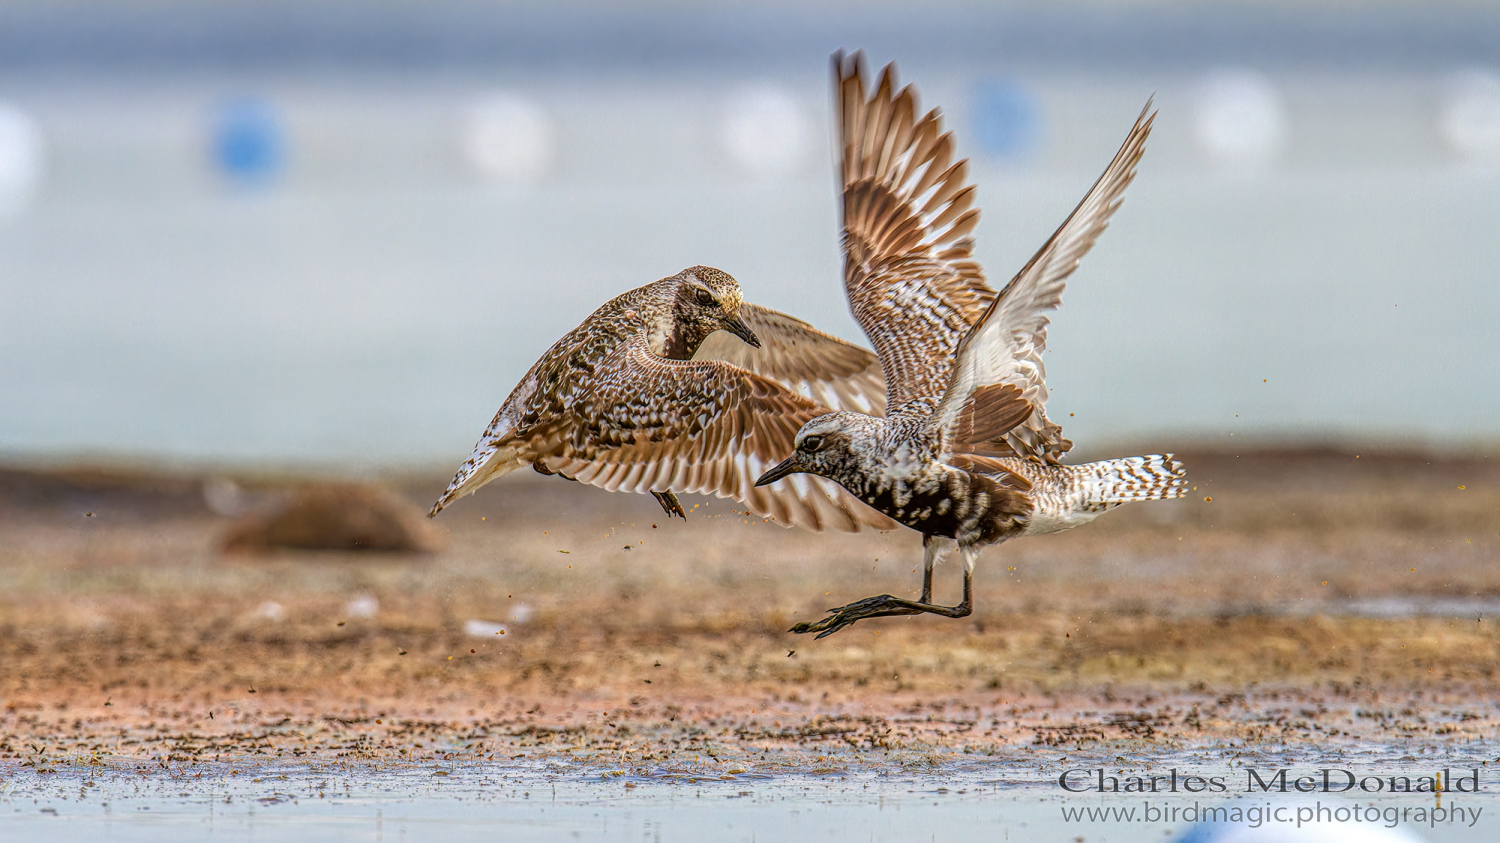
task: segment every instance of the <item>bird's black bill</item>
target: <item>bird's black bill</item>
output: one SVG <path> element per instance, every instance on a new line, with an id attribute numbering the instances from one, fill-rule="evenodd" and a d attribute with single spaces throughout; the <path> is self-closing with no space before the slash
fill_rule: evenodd
<path id="1" fill-rule="evenodd" d="M 795 457 L 790 457 L 766 472 L 753 484 L 757 487 L 766 485 L 774 482 L 790 474 L 796 472 Z"/>
<path id="2" fill-rule="evenodd" d="M 726 318 L 724 322 L 724 328 L 755 348 L 761 348 L 761 342 L 751 329 L 738 315 Z"/>

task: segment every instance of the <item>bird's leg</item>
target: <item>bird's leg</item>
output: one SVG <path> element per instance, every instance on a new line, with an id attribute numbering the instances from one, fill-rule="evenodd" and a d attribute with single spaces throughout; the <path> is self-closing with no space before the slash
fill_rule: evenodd
<path id="1" fill-rule="evenodd" d="M 972 612 L 972 575 L 977 549 L 971 546 L 961 546 L 964 557 L 964 582 L 963 599 L 958 605 L 950 607 L 934 605 L 926 601 L 914 601 L 886 594 L 868 598 L 831 610 L 829 616 L 817 622 L 796 624 L 790 631 L 797 633 L 818 632 L 817 638 L 825 637 L 859 620 L 870 618 L 928 613 L 953 618 L 968 617 Z"/>
<path id="2" fill-rule="evenodd" d="M 651 491 L 651 495 L 655 498 L 669 517 L 676 515 L 686 521 L 686 515 L 680 503 L 674 493 L 669 490 L 662 492 Z"/>
<path id="3" fill-rule="evenodd" d="M 954 545 L 940 537 L 925 533 L 923 537 L 924 559 L 924 569 L 923 586 L 920 598 L 918 602 L 926 604 L 931 602 L 932 584 L 932 578 L 935 565 L 951 551 Z"/>
<path id="4" fill-rule="evenodd" d="M 951 617 L 966 617 L 972 613 L 972 575 L 977 555 L 977 548 L 966 546 L 963 550 L 964 578 L 963 583 L 963 595 L 961 603 L 954 609 L 958 612 Z"/>

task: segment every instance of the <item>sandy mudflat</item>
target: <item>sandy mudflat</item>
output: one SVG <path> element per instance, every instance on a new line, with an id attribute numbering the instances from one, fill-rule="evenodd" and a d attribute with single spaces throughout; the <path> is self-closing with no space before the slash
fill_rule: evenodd
<path id="1" fill-rule="evenodd" d="M 576 761 L 605 768 L 720 774 L 772 769 L 815 771 L 877 763 L 921 767 L 957 757 L 1024 759 L 1271 750 L 1297 745 L 1326 753 L 1443 751 L 1493 761 L 1500 755 L 1500 465 L 1492 460 L 1322 453 L 1186 454 L 1196 490 L 1187 501 L 1128 507 L 1074 532 L 987 550 L 978 573 L 974 617 L 867 620 L 821 642 L 784 631 L 832 606 L 880 592 L 917 593 L 920 544 L 914 532 L 852 537 L 801 533 L 737 514 L 729 501 L 689 499 L 690 522 L 668 522 L 652 501 L 528 475 L 497 483 L 437 518 L 439 551 L 423 554 L 308 552 L 226 555 L 218 548 L 232 521 L 206 505 L 201 476 L 0 471 L 0 764 L 46 769 L 92 764 L 181 771 L 201 762 L 398 764 L 483 758 Z M 442 477 L 392 480 L 418 513 L 436 496 Z M 270 506 L 282 484 L 246 481 L 242 504 Z M 958 572 L 939 570 L 938 598 L 957 597 Z"/>

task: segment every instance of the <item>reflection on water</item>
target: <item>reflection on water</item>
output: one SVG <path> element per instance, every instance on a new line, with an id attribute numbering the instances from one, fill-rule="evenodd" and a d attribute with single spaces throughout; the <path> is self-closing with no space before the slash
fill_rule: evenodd
<path id="1" fill-rule="evenodd" d="M 1211 796 L 1067 794 L 1055 785 L 1057 764 L 1003 764 L 835 775 L 638 776 L 533 765 L 452 765 L 440 768 L 367 770 L 335 764 L 318 769 L 245 765 L 190 774 L 168 770 L 66 772 L 47 775 L 16 773 L 0 789 L 0 840 L 70 839 L 303 841 L 490 840 L 522 841 L 585 840 L 741 841 L 745 840 L 914 841 L 1077 840 L 1160 841 L 1189 830 L 1193 810 L 1219 806 L 1261 810 L 1316 804 L 1305 797 L 1238 793 Z M 1351 822 L 1322 824 L 1323 839 L 1466 841 L 1492 840 L 1500 802 L 1491 792 L 1473 796 L 1446 794 L 1436 803 L 1481 813 L 1473 825 L 1449 821 L 1434 827 L 1404 822 L 1398 837 L 1381 837 L 1383 822 L 1363 828 Z M 1223 777 L 1237 784 L 1245 776 L 1193 752 L 1159 757 L 1145 770 L 1124 759 L 1074 757 L 1069 766 L 1111 765 L 1111 776 L 1177 770 Z M 1435 807 L 1432 794 L 1360 799 L 1332 793 L 1316 803 L 1331 809 L 1361 804 L 1378 809 Z M 1197 831 L 1194 840 L 1224 840 L 1255 829 L 1244 823 Z M 1298 752 L 1297 769 L 1322 764 L 1352 765 L 1347 757 L 1316 761 Z M 1291 765 L 1290 754 L 1230 762 Z M 1243 839 L 1293 839 L 1294 813 L 1279 835 Z M 1449 767 L 1481 761 L 1447 758 L 1432 763 Z M 1353 769 L 1387 769 L 1365 757 Z M 1121 811 L 1134 811 L 1134 821 L 1120 820 Z"/>

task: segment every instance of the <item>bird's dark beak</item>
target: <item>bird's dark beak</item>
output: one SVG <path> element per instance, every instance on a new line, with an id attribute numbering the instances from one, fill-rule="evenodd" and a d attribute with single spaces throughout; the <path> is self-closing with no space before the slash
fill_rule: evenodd
<path id="1" fill-rule="evenodd" d="M 724 328 L 755 348 L 761 348 L 761 343 L 758 338 L 745 322 L 737 314 L 725 318 L 723 324 Z"/>
<path id="2" fill-rule="evenodd" d="M 793 455 L 763 474 L 755 483 L 756 487 L 767 485 L 799 470 L 796 461 L 796 454 Z"/>

